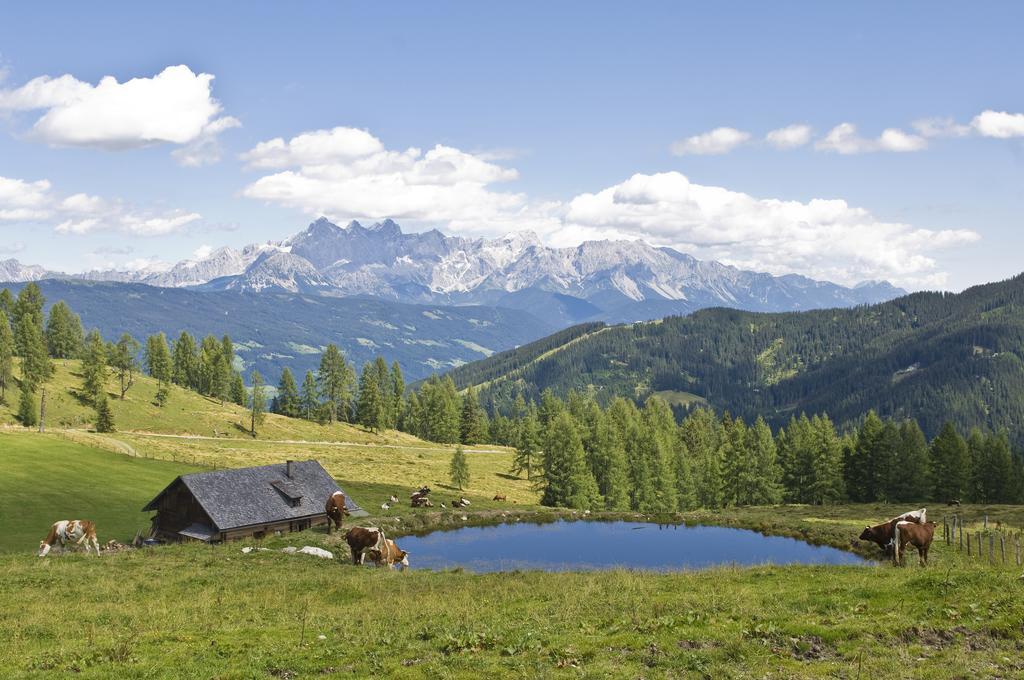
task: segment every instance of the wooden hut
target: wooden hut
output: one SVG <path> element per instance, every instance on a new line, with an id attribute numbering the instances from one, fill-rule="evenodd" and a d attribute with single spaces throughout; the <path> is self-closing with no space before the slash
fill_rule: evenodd
<path id="1" fill-rule="evenodd" d="M 151 537 L 172 541 L 191 540 L 216 542 L 248 537 L 260 538 L 269 534 L 303 530 L 326 523 L 325 504 L 328 498 L 340 488 L 317 460 L 306 460 L 272 465 L 189 474 L 178 477 L 144 507 L 142 511 L 157 511 L 152 521 Z M 356 506 L 346 493 L 347 507 L 355 517 L 368 514 Z"/>

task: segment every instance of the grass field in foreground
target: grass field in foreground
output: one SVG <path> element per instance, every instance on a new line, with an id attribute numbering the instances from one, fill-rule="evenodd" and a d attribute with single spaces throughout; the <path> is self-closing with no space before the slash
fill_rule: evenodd
<path id="1" fill-rule="evenodd" d="M 0 556 L 0 628 L 7 642 L 0 648 L 0 666 L 14 676 L 43 677 L 56 672 L 91 678 L 119 677 L 296 678 L 341 675 L 360 677 L 667 677 L 900 677 L 1020 677 L 1024 672 L 1021 623 L 1024 618 L 1024 589 L 1017 570 L 951 562 L 938 555 L 939 566 L 931 569 L 878 567 L 777 567 L 725 568 L 667 575 L 619 571 L 587 574 L 523 572 L 480 575 L 458 572 L 390 572 L 277 552 L 242 553 L 237 543 L 219 547 L 179 546 L 90 558 L 80 554 L 42 560 L 29 556 Z M 313 535 L 290 537 L 299 546 Z"/>
<path id="2" fill-rule="evenodd" d="M 149 530 L 149 515 L 140 511 L 143 505 L 178 475 L 196 471 L 196 467 L 170 462 L 137 459 L 50 437 L 27 434 L 0 433 L 0 552 L 34 552 L 53 521 L 64 519 L 90 519 L 97 522 L 99 540 L 104 542 L 112 537 L 123 542 L 131 539 L 138 529 Z"/>

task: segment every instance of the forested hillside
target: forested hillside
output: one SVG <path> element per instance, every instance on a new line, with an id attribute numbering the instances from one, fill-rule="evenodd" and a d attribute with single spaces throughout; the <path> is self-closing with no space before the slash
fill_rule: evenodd
<path id="1" fill-rule="evenodd" d="M 1005 281 L 971 288 L 961 293 L 916 293 L 874 306 L 764 315 L 725 309 L 706 309 L 685 317 L 669 317 L 662 321 L 613 327 L 550 347 L 542 341 L 465 366 L 451 374 L 459 388 L 479 384 L 482 403 L 505 414 L 518 394 L 535 401 L 546 388 L 561 396 L 573 390 L 592 392 L 602 404 L 619 395 L 641 400 L 654 393 L 705 398 L 712 406 L 749 418 L 761 415 L 776 426 L 798 413 L 827 413 L 841 425 L 857 420 L 870 409 L 890 418 L 915 417 L 929 437 L 935 436 L 944 422 L 951 421 L 964 431 L 976 426 L 994 431 L 1005 428 L 1018 446 L 1024 440 L 1024 281 L 1024 275 Z M 497 365 L 511 368 L 499 379 L 492 375 Z M 545 346 L 543 355 L 531 348 Z"/>

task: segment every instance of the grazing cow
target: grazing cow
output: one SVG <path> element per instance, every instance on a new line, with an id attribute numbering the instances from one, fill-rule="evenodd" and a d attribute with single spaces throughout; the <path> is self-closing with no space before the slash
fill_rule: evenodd
<path id="1" fill-rule="evenodd" d="M 49 554 L 52 548 L 56 544 L 60 546 L 62 553 L 70 543 L 79 546 L 84 544 L 87 554 L 91 546 L 99 557 L 100 551 L 96 530 L 95 523 L 89 520 L 64 520 L 53 523 L 45 539 L 40 542 L 38 556 L 43 557 Z"/>
<path id="2" fill-rule="evenodd" d="M 388 503 L 384 503 L 381 505 L 381 509 L 386 510 L 390 509 L 390 505 Z"/>
<path id="3" fill-rule="evenodd" d="M 505 494 L 497 494 L 493 497 L 492 501 L 501 501 L 503 502 L 507 500 L 507 498 Z"/>
<path id="4" fill-rule="evenodd" d="M 325 506 L 325 512 L 327 516 L 327 524 L 328 534 L 332 533 L 332 522 L 340 532 L 343 518 L 350 515 L 346 505 L 346 496 L 340 491 L 335 491 L 327 500 Z"/>
<path id="5" fill-rule="evenodd" d="M 362 565 L 367 554 L 374 550 L 382 553 L 386 551 L 386 540 L 383 530 L 376 528 L 353 527 L 346 532 L 344 537 L 349 546 L 354 564 Z"/>
<path id="6" fill-rule="evenodd" d="M 958 499 L 951 499 L 947 501 L 947 506 L 954 506 L 958 507 L 961 505 L 961 501 Z"/>
<path id="7" fill-rule="evenodd" d="M 917 548 L 919 556 L 919 562 L 922 567 L 927 566 L 929 548 L 934 538 L 935 522 L 918 523 L 910 521 L 901 521 L 896 524 L 895 535 L 895 563 L 903 567 L 904 549 L 908 543 L 913 545 Z"/>
<path id="8" fill-rule="evenodd" d="M 924 523 L 926 519 L 926 507 L 918 510 L 907 512 L 878 525 L 866 527 L 860 535 L 860 539 L 876 543 L 886 556 L 892 553 L 895 558 L 894 541 L 896 524 L 903 521 L 915 523 Z"/>
<path id="9" fill-rule="evenodd" d="M 384 543 L 383 550 L 372 549 L 366 552 L 368 558 L 378 567 L 386 565 L 389 569 L 393 569 L 396 564 L 400 564 L 404 567 L 409 567 L 408 557 L 409 553 L 400 549 L 395 542 L 390 539 L 385 539 Z"/>
<path id="10" fill-rule="evenodd" d="M 414 496 L 411 503 L 412 507 L 433 507 L 433 504 L 428 497 L 424 496 Z"/>
<path id="11" fill-rule="evenodd" d="M 388 501 L 390 503 L 397 503 L 399 500 L 397 496 L 393 495 L 390 495 Z"/>
<path id="12" fill-rule="evenodd" d="M 411 498 L 424 497 L 431 493 L 431 489 L 425 485 L 422 486 L 416 491 L 411 494 Z"/>

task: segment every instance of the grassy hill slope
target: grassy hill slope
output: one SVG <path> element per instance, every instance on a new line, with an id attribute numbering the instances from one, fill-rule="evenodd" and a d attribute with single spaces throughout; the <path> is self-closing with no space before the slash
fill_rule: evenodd
<path id="1" fill-rule="evenodd" d="M 424 483 L 434 488 L 437 504 L 463 494 L 472 501 L 474 509 L 507 507 L 491 500 L 498 493 L 508 496 L 508 505 L 533 505 L 539 497 L 529 481 L 508 475 L 513 453 L 507 448 L 487 445 L 465 448 L 472 478 L 464 491 L 450 487 L 449 466 L 454 447 L 427 442 L 398 431 L 373 433 L 356 426 L 337 423 L 328 426 L 269 414 L 256 440 L 247 433 L 248 411 L 233 404 L 223 404 L 191 391 L 174 386 L 166 407 L 155 406 L 156 381 L 141 375 L 122 401 L 116 396 L 113 379 L 107 386 L 118 432 L 102 435 L 91 431 L 94 410 L 78 397 L 81 382 L 79 361 L 55 362 L 56 373 L 47 386 L 47 430 L 52 436 L 31 435 L 16 424 L 12 403 L 0 404 L 0 427 L 24 435 L 0 440 L 13 453 L 35 441 L 59 441 L 62 458 L 71 455 L 70 441 L 94 450 L 104 450 L 130 457 L 160 460 L 202 468 L 240 467 L 317 458 L 362 507 L 383 515 L 410 512 L 407 501 L 410 492 Z M 407 502 L 385 513 L 379 507 L 393 493 Z M 0 474 L 0 496 L 7 485 Z M 164 485 L 176 475 L 166 472 Z M 44 473 L 38 483 L 48 484 Z M 38 520 L 31 533 L 38 533 Z"/>
<path id="2" fill-rule="evenodd" d="M 137 530 L 149 531 L 149 514 L 140 512 L 143 505 L 178 475 L 196 471 L 196 467 L 177 463 L 133 458 L 52 437 L 4 432 L 0 434 L 0 525 L 0 552 L 27 552 L 35 549 L 52 522 L 62 519 L 90 519 L 97 522 L 99 540 L 104 542 L 112 538 L 125 542 L 131 539 Z"/>
<path id="3" fill-rule="evenodd" d="M 1024 283 L 1023 275 L 1010 280 L 971 288 L 959 294 L 918 293 L 873 306 L 779 314 L 762 314 L 723 309 L 704 310 L 685 317 L 668 317 L 664 321 L 620 326 L 564 340 L 557 349 L 544 339 L 525 348 L 501 353 L 453 371 L 459 387 L 482 383 L 481 400 L 505 408 L 518 392 L 535 400 L 546 387 L 561 395 L 572 389 L 594 391 L 602 401 L 618 396 L 642 399 L 655 392 L 683 392 L 745 417 L 763 415 L 780 425 L 793 414 L 826 412 L 841 423 L 855 420 L 872 407 L 886 417 L 915 417 L 929 436 L 935 435 L 945 420 L 952 420 L 962 431 L 974 426 L 995 430 L 1007 428 L 1018 445 L 1024 445 Z M 531 352 L 529 348 L 544 346 L 546 353 Z"/>

